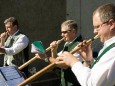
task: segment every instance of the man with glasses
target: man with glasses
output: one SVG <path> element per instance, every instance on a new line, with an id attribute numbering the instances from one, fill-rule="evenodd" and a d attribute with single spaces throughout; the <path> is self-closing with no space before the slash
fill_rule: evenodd
<path id="1" fill-rule="evenodd" d="M 62 66 L 71 67 L 71 69 L 77 78 L 79 82 L 82 86 L 114 86 L 115 84 L 115 5 L 113 4 L 106 4 L 99 7 L 94 11 L 93 15 L 93 19 L 94 33 L 98 35 L 100 37 L 100 41 L 105 44 L 104 45 L 103 47 L 100 51 L 98 57 L 94 60 L 92 56 L 92 50 L 90 44 L 81 50 L 82 51 L 81 54 L 83 57 L 84 58 L 86 59 L 85 64 L 87 64 L 87 66 L 82 64 L 78 59 L 68 52 L 64 52 L 62 56 L 55 58 L 59 61 L 56 62 L 56 64 Z M 92 64 L 88 65 L 90 64 L 86 63 L 90 61 Z M 85 40 L 84 42 L 80 44 L 82 45 L 85 44 Z"/>
<path id="2" fill-rule="evenodd" d="M 66 42 L 62 51 L 57 54 L 57 49 L 58 45 L 57 41 L 52 42 L 50 45 L 52 47 L 51 52 L 52 56 L 49 60 L 51 61 L 49 62 L 55 62 L 55 58 L 58 57 L 56 56 L 61 54 L 65 51 L 71 51 L 78 43 L 82 41 L 82 38 L 79 36 L 78 38 L 77 34 L 78 28 L 77 23 L 73 20 L 68 20 L 64 22 L 63 22 L 61 26 L 61 35 L 64 39 L 65 43 Z M 61 70 L 61 86 L 80 86 L 80 85 L 77 80 L 77 79 L 73 73 L 72 72 L 70 68 L 65 69 Z M 78 55 L 77 53 L 73 55 L 76 56 L 80 59 L 79 53 Z"/>

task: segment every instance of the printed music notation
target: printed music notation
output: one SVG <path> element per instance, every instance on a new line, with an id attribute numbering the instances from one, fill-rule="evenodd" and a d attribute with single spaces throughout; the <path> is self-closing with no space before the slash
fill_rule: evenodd
<path id="1" fill-rule="evenodd" d="M 24 79 L 20 72 L 18 70 L 15 66 L 8 66 L 4 67 L 0 67 L 0 86 L 16 86 L 23 81 L 24 81 Z"/>

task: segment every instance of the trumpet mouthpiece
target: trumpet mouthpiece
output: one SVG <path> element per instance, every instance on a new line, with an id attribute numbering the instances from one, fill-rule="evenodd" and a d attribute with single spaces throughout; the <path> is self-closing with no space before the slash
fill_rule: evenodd
<path id="1" fill-rule="evenodd" d="M 100 38 L 99 37 L 99 35 L 97 35 L 93 38 L 96 39 Z"/>

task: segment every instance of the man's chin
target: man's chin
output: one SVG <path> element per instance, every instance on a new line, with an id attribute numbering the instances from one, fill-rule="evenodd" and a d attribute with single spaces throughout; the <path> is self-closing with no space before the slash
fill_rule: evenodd
<path id="1" fill-rule="evenodd" d="M 100 37 L 100 40 L 102 43 L 105 42 L 103 38 Z"/>

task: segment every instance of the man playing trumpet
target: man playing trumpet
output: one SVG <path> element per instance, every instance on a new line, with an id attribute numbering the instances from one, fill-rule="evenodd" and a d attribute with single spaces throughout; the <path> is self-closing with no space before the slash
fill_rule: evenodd
<path id="1" fill-rule="evenodd" d="M 60 56 L 56 58 L 57 60 L 56 64 L 58 65 L 65 66 L 69 66 L 81 85 L 82 86 L 111 86 L 115 85 L 115 5 L 113 4 L 106 4 L 99 7 L 94 11 L 93 15 L 93 19 L 94 33 L 98 35 L 99 35 L 100 39 L 101 42 L 105 44 L 104 45 L 102 49 L 100 51 L 98 56 L 96 60 L 93 59 L 92 54 L 92 50 L 90 44 L 86 46 L 82 49 L 80 50 L 82 51 L 81 54 L 86 61 L 84 63 L 88 65 L 83 65 L 78 59 L 68 52 L 65 52 Z M 86 42 L 85 40 L 84 42 L 79 45 L 83 46 L 87 43 Z M 89 65 L 88 62 L 93 63 Z"/>
<path id="2" fill-rule="evenodd" d="M 49 58 L 49 59 L 51 63 L 55 62 L 55 60 L 58 54 L 59 56 L 61 54 L 65 51 L 71 51 L 78 43 L 82 41 L 82 39 L 81 38 L 77 36 L 78 27 L 76 22 L 73 20 L 68 20 L 64 22 L 63 22 L 61 26 L 61 35 L 64 39 L 65 43 L 66 42 L 62 51 L 57 54 L 58 42 L 59 41 L 54 41 L 50 44 L 51 48 L 51 51 L 52 57 Z M 80 86 L 80 85 L 77 80 L 77 79 L 73 73 L 72 72 L 70 68 L 66 68 L 68 69 L 61 70 L 61 85 L 59 86 Z M 74 54 L 75 57 L 76 55 L 79 59 L 80 61 L 80 57 L 79 54 Z"/>
<path id="3" fill-rule="evenodd" d="M 27 55 L 29 55 L 28 50 L 29 52 L 29 46 L 28 48 L 29 41 L 28 37 L 20 32 L 19 29 L 18 22 L 16 18 L 12 17 L 9 18 L 4 21 L 6 30 L 6 32 L 5 32 L 0 35 L 1 36 L 0 40 L 1 38 L 0 45 L 0 53 L 4 54 L 4 66 L 12 66 L 16 65 L 14 66 L 19 66 L 23 64 L 27 61 L 29 56 Z M 27 66 L 26 68 L 22 70 L 26 75 L 28 74 L 27 70 L 28 72 Z"/>

